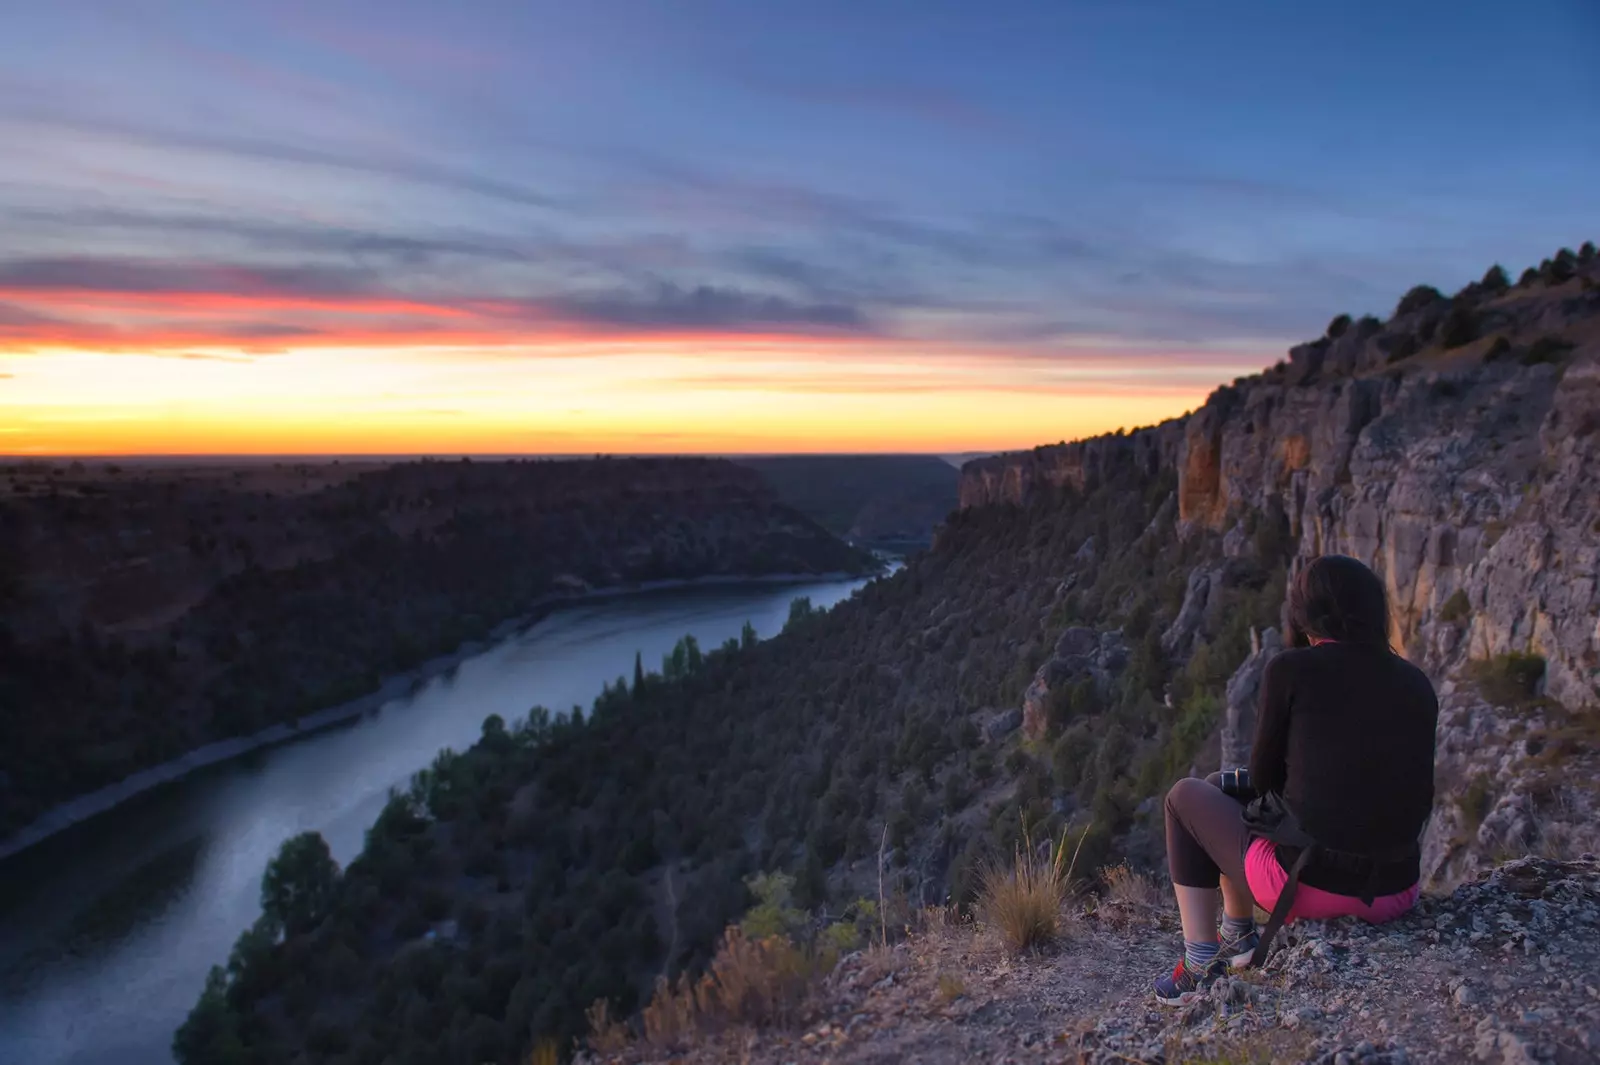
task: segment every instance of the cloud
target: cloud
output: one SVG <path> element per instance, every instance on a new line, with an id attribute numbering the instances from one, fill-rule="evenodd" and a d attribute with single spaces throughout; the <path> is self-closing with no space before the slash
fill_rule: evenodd
<path id="1" fill-rule="evenodd" d="M 600 288 L 561 287 L 512 295 L 396 285 L 374 268 L 319 264 L 293 266 L 74 256 L 0 261 L 0 329 L 9 344 L 93 345 L 109 350 L 226 346 L 255 351 L 277 350 L 286 345 L 501 345 L 548 338 L 660 335 L 870 335 L 878 329 L 859 303 L 800 299 L 741 286 L 706 284 L 687 286 L 661 280 Z"/>
<path id="2" fill-rule="evenodd" d="M 16 220 L 35 223 L 49 229 L 60 227 L 75 231 L 121 230 L 230 239 L 258 249 L 344 256 L 384 258 L 405 265 L 424 265 L 440 259 L 457 257 L 509 263 L 528 261 L 535 253 L 505 240 L 472 233 L 402 233 L 371 231 L 347 227 L 192 213 L 150 211 L 146 212 L 99 208 L 58 211 L 17 211 L 13 216 Z"/>
<path id="3" fill-rule="evenodd" d="M 420 158 L 357 154 L 336 148 L 214 132 L 199 133 L 174 128 L 66 112 L 48 104 L 12 109 L 11 114 L 37 124 L 70 132 L 104 137 L 157 148 L 197 151 L 247 159 L 368 174 L 456 192 L 462 192 L 518 206 L 551 209 L 563 207 L 561 200 L 528 186 L 438 164 Z"/>
<path id="4" fill-rule="evenodd" d="M 537 301 L 537 305 L 560 319 L 594 325 L 644 329 L 679 328 L 723 330 L 774 328 L 781 330 L 810 328 L 864 333 L 872 330 L 861 308 L 843 303 L 801 303 L 778 296 L 708 285 L 685 288 L 665 282 L 648 292 L 616 291 L 592 294 L 575 294 Z"/>
<path id="5" fill-rule="evenodd" d="M 284 267 L 165 261 L 146 259 L 71 256 L 0 261 L 0 291 L 59 291 L 146 294 L 220 294 L 242 297 L 269 295 L 347 295 L 371 290 L 374 275 L 369 271 L 344 267 L 312 265 Z"/>

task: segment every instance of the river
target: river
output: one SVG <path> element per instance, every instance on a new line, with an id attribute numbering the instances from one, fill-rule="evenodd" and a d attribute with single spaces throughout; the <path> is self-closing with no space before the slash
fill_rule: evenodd
<path id="1" fill-rule="evenodd" d="M 817 607 L 832 606 L 865 582 L 859 580 L 809 584 L 713 586 L 662 591 L 569 605 L 348 725 L 212 767 L 134 799 L 0 863 L 0 1063 L 25 1065 L 167 1065 L 172 1032 L 194 1004 L 210 966 L 224 961 L 235 938 L 258 915 L 261 871 L 284 839 L 306 830 L 321 831 L 341 864 L 356 855 L 391 786 L 402 784 L 446 745 L 464 749 L 477 738 L 483 718 L 495 712 L 512 721 L 538 703 L 557 711 L 590 704 L 605 681 L 631 674 L 636 651 L 652 669 L 686 632 L 709 649 L 736 635 L 748 619 L 763 638 L 781 629 L 793 597 L 807 595 Z"/>

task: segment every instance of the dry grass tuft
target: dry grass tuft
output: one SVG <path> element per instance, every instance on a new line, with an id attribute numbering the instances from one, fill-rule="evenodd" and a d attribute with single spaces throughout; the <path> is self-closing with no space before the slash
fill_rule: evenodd
<path id="1" fill-rule="evenodd" d="M 645 1042 L 663 1048 L 682 1045 L 705 1033 L 735 1025 L 784 1026 L 797 1022 L 818 983 L 838 962 L 836 951 L 809 951 L 778 935 L 751 940 L 738 927 L 729 928 L 707 972 L 696 981 L 682 974 L 676 982 L 659 979 L 653 997 L 641 1014 Z"/>
<path id="2" fill-rule="evenodd" d="M 559 1065 L 561 1057 L 560 1047 L 556 1040 L 549 1038 L 544 1038 L 535 1042 L 529 1054 L 526 1065 Z"/>
<path id="3" fill-rule="evenodd" d="M 1065 832 L 1059 843 L 1036 850 L 1025 825 L 1022 840 L 1016 848 L 1011 862 L 995 861 L 981 869 L 979 875 L 979 909 L 985 922 L 999 932 L 1008 946 L 1016 951 L 1039 948 L 1053 941 L 1062 931 L 1061 910 L 1067 894 L 1077 853 L 1075 848 L 1070 862 L 1067 857 Z M 1087 831 L 1077 844 L 1080 850 Z"/>
<path id="4" fill-rule="evenodd" d="M 937 988 L 940 1001 L 945 1004 L 954 1002 L 967 994 L 967 988 L 965 982 L 958 975 L 947 972 L 943 972 L 938 975 L 937 982 Z"/>
<path id="5" fill-rule="evenodd" d="M 625 1049 L 629 1042 L 629 1033 L 626 1027 L 611 1015 L 611 1007 L 609 1002 L 603 999 L 595 1001 L 585 1013 L 589 1026 L 588 1047 L 600 1053 L 617 1053 Z"/>
<path id="6" fill-rule="evenodd" d="M 1102 868 L 1098 873 L 1105 886 L 1103 901 L 1116 905 L 1139 909 L 1153 909 L 1161 906 L 1164 899 L 1163 894 L 1150 876 L 1137 872 L 1124 861 L 1116 865 Z"/>

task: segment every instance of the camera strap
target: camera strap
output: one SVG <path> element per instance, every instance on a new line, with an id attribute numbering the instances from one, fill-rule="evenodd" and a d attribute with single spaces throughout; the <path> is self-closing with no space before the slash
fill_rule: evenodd
<path id="1" fill-rule="evenodd" d="M 1248 804 L 1243 815 L 1244 822 L 1252 836 L 1265 839 L 1274 844 L 1297 848 L 1299 853 L 1287 871 L 1287 880 L 1274 905 L 1251 960 L 1251 965 L 1257 967 L 1263 965 L 1268 955 L 1272 941 L 1287 919 L 1297 894 L 1302 872 L 1320 849 L 1320 844 L 1301 827 L 1298 819 L 1281 796 L 1275 793 L 1266 793 Z"/>

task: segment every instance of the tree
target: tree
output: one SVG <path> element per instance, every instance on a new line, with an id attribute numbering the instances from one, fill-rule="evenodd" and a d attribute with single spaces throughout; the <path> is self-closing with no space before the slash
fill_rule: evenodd
<path id="1" fill-rule="evenodd" d="M 740 639 L 740 644 L 745 650 L 754 647 L 759 641 L 759 637 L 752 623 L 747 620 L 742 627 Z"/>
<path id="2" fill-rule="evenodd" d="M 1444 299 L 1441 293 L 1434 287 L 1427 285 L 1417 285 L 1408 291 L 1402 298 L 1397 306 L 1396 315 L 1404 315 L 1428 307 Z"/>
<path id="3" fill-rule="evenodd" d="M 1326 334 L 1329 338 L 1337 339 L 1345 333 L 1353 322 L 1349 314 L 1340 314 L 1331 321 L 1326 330 Z"/>
<path id="4" fill-rule="evenodd" d="M 326 842 L 318 832 L 307 832 L 294 837 L 284 843 L 278 854 L 268 865 L 261 884 L 261 903 L 264 914 L 279 924 L 289 936 L 312 930 L 327 915 L 334 901 L 340 870 L 332 857 Z"/>
<path id="5" fill-rule="evenodd" d="M 1476 317 L 1468 307 L 1459 304 L 1454 306 L 1444 320 L 1441 330 L 1441 343 L 1444 348 L 1449 349 L 1460 347 L 1477 339 L 1478 331 Z"/>
<path id="6" fill-rule="evenodd" d="M 642 652 L 636 650 L 636 655 L 634 667 L 632 692 L 637 696 L 641 691 L 644 685 L 645 679 L 644 670 L 642 664 Z"/>
<path id="7" fill-rule="evenodd" d="M 238 1031 L 238 1018 L 227 1002 L 227 977 L 221 966 L 213 966 L 208 975 L 204 989 L 195 1006 L 173 1037 L 172 1052 L 179 1065 L 233 1065 L 247 1060 L 247 1054 Z"/>
<path id="8" fill-rule="evenodd" d="M 1481 284 L 1484 289 L 1491 293 L 1498 293 L 1503 292 L 1511 286 L 1506 270 L 1501 266 L 1496 264 L 1489 268 L 1482 279 Z"/>

